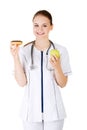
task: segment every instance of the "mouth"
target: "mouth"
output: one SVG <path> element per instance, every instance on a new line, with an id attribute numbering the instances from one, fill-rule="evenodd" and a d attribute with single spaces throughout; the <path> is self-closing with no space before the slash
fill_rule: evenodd
<path id="1" fill-rule="evenodd" d="M 37 35 L 41 35 L 40 36 L 45 34 L 41 32 L 37 32 Z"/>

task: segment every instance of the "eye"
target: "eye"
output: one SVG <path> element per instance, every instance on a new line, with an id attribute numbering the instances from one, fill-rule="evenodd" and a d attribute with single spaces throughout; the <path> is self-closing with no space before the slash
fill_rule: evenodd
<path id="1" fill-rule="evenodd" d="M 36 25 L 35 23 L 34 27 L 38 27 L 37 23 Z"/>
<path id="2" fill-rule="evenodd" d="M 47 27 L 47 25 L 43 25 L 43 27 Z"/>

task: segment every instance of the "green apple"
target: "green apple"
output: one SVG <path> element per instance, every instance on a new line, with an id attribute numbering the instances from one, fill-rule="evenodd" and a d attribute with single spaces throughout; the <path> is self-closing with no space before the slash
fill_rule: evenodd
<path id="1" fill-rule="evenodd" d="M 59 58 L 60 58 L 60 54 L 59 50 L 55 49 L 51 49 L 53 50 L 50 50 L 50 55 L 53 56 L 53 55 Z"/>

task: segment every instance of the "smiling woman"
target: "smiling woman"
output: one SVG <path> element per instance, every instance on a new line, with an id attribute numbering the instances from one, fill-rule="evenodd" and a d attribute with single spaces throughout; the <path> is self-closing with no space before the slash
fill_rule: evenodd
<path id="1" fill-rule="evenodd" d="M 49 33 L 52 29 L 53 28 L 53 24 L 52 24 L 52 16 L 49 14 L 50 13 L 45 11 L 44 9 L 42 12 L 38 12 L 34 15 L 34 17 L 33 17 L 33 32 L 34 32 L 34 34 L 36 36 L 36 39 L 41 38 L 42 39 L 43 38 L 44 40 L 46 39 L 47 40 L 47 37 L 48 37 Z M 46 46 L 46 47 L 49 46 L 49 43 L 48 44 L 46 42 L 39 44 L 40 45 L 43 47 L 43 46 Z M 38 43 L 36 42 L 36 44 L 35 45 L 37 45 Z M 40 41 L 43 41 L 43 40 L 40 40 Z M 44 45 L 46 43 L 46 45 Z M 43 46 L 42 45 L 43 44 Z M 42 49 L 43 49 L 43 48 Z"/>
<path id="2" fill-rule="evenodd" d="M 11 52 L 14 60 L 15 78 L 17 82 L 20 86 L 25 87 L 25 93 L 21 111 L 21 116 L 23 120 L 24 128 L 24 130 L 43 130 L 41 129 L 48 130 L 62 130 L 63 126 L 64 120 L 66 116 L 65 110 L 59 88 L 63 88 L 67 83 L 67 79 L 69 74 L 71 74 L 71 68 L 69 62 L 69 56 L 66 48 L 58 44 L 53 43 L 49 38 L 49 34 L 50 32 L 53 28 L 52 17 L 50 13 L 46 10 L 38 10 L 40 11 L 36 12 L 34 16 L 32 21 L 33 23 L 33 32 L 36 38 L 34 41 L 30 42 L 19 48 L 19 46 L 15 46 L 12 41 L 11 44 Z M 49 52 L 53 49 L 53 47 L 58 51 L 59 49 L 60 55 L 61 56 L 52 55 L 51 54 L 51 57 Z M 50 72 L 47 68 L 47 64 L 51 67 Z M 31 68 L 31 63 L 34 64 L 35 68 Z"/>

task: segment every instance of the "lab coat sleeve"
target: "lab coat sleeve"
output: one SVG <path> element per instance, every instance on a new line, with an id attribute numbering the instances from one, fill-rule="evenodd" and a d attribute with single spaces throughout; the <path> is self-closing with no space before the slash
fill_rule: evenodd
<path id="1" fill-rule="evenodd" d="M 67 49 L 64 47 L 62 51 L 60 61 L 61 59 L 61 65 L 64 75 L 67 76 L 71 74 L 72 73 L 70 63 L 69 55 Z"/>
<path id="2" fill-rule="evenodd" d="M 19 50 L 19 58 L 23 68 L 24 72 L 26 71 L 26 57 L 24 56 L 23 47 L 20 47 Z"/>
<path id="3" fill-rule="evenodd" d="M 26 56 L 26 49 L 25 51 L 24 47 L 20 47 L 19 50 L 19 58 L 23 68 L 25 74 L 27 78 L 27 84 L 29 84 L 30 80 L 30 75 L 28 67 L 29 66 L 27 57 Z"/>

